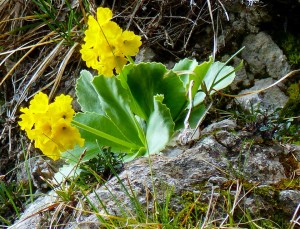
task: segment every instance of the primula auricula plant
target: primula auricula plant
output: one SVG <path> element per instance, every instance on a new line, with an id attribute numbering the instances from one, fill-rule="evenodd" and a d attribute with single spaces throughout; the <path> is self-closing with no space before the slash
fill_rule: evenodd
<path id="1" fill-rule="evenodd" d="M 242 63 L 235 69 L 221 62 L 214 62 L 212 58 L 205 62 L 199 63 L 195 60 L 185 59 L 181 60 L 170 70 L 163 64 L 154 62 L 125 65 L 127 56 L 133 56 L 137 53 L 140 46 L 140 37 L 129 31 L 122 31 L 117 24 L 111 21 L 112 13 L 108 8 L 97 8 L 97 20 L 90 15 L 81 52 L 87 66 L 98 70 L 99 75 L 93 76 L 88 70 L 83 70 L 77 81 L 76 93 L 82 112 L 77 113 L 67 126 L 73 139 L 68 141 L 66 137 L 60 139 L 54 121 L 44 120 L 51 128 L 40 129 L 44 118 L 39 121 L 29 110 L 41 109 L 34 99 L 31 103 L 29 109 L 23 108 L 23 119 L 20 123 L 21 127 L 26 130 L 29 138 L 35 140 L 35 145 L 47 155 L 52 155 L 53 160 L 60 156 L 58 152 L 65 151 L 61 156 L 71 164 L 77 163 L 79 158 L 84 161 L 96 157 L 102 146 L 109 146 L 114 153 L 126 153 L 125 162 L 137 157 L 160 152 L 174 136 L 175 133 L 188 127 L 195 128 L 197 124 L 205 115 L 208 109 L 205 104 L 206 100 L 212 101 L 212 94 L 228 86 L 234 79 L 236 70 L 240 67 Z M 48 108 L 47 111 L 43 110 L 42 114 L 48 113 L 49 117 L 55 116 L 58 110 Z M 71 118 L 74 112 L 69 109 L 65 111 Z M 39 103 L 47 108 L 48 101 L 45 97 L 45 103 Z M 46 147 L 45 142 L 52 147 L 44 151 Z M 79 130 L 80 134 L 75 130 L 76 126 Z M 113 76 L 114 71 L 118 74 Z"/>

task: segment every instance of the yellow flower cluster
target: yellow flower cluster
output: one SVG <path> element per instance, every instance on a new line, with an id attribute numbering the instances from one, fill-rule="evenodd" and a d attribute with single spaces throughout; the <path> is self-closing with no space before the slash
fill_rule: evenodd
<path id="1" fill-rule="evenodd" d="M 49 104 L 49 100 L 47 95 L 41 92 L 34 96 L 30 103 L 29 107 L 19 109 L 24 113 L 20 115 L 21 121 L 18 122 L 22 130 L 26 131 L 28 138 L 35 141 L 35 147 L 40 149 L 45 155 L 55 160 L 59 159 L 62 152 L 73 148 L 77 144 L 83 146 L 84 142 L 77 128 L 70 125 L 75 112 L 71 106 L 72 98 L 67 95 L 61 95 L 55 98 L 54 102 Z"/>
<path id="2" fill-rule="evenodd" d="M 86 62 L 87 67 L 90 67 L 98 71 L 98 73 L 103 75 L 109 77 L 113 76 L 114 69 L 118 73 L 119 73 L 128 60 L 125 58 L 128 56 L 134 56 L 138 53 L 140 45 L 142 44 L 140 36 L 134 34 L 132 31 L 122 30 L 117 23 L 111 21 L 112 17 L 112 12 L 109 8 L 105 8 L 99 7 L 97 10 L 97 21 L 93 16 L 89 16 L 88 21 L 88 28 L 85 32 L 85 36 L 84 38 L 85 44 L 82 45 L 82 49 L 80 51 L 82 55 L 82 59 Z"/>

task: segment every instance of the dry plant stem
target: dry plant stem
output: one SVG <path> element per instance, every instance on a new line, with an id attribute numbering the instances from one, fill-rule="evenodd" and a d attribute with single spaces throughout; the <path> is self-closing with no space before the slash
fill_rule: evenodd
<path id="1" fill-rule="evenodd" d="M 51 99 L 54 95 L 57 88 L 59 84 L 65 69 L 76 48 L 76 47 L 80 44 L 76 42 L 71 48 L 68 52 L 63 60 L 60 65 L 57 73 L 57 77 L 55 78 L 55 82 L 49 95 L 49 99 Z"/>
<path id="2" fill-rule="evenodd" d="M 130 17 L 130 19 L 126 27 L 126 30 L 129 30 L 129 28 L 137 11 L 140 7 L 143 1 L 142 0 L 138 0 L 138 2 L 135 7 Z"/>
<path id="3" fill-rule="evenodd" d="M 18 107 L 23 101 L 25 98 L 25 96 L 29 87 L 33 82 L 39 78 L 48 66 L 53 59 L 58 55 L 62 47 L 62 45 L 64 42 L 64 40 L 61 40 L 56 46 L 48 55 L 40 65 L 40 66 L 33 75 L 32 77 L 25 87 L 19 99 L 12 112 L 12 116 L 14 116 L 15 112 L 17 111 Z"/>
<path id="4" fill-rule="evenodd" d="M 184 127 L 185 129 L 183 130 L 188 130 L 190 128 L 189 124 L 188 120 L 189 121 L 190 116 L 193 106 L 192 90 L 194 84 L 194 80 L 191 80 L 189 87 L 188 93 L 189 101 L 190 99 L 190 104 L 188 112 L 184 121 Z"/>
<path id="5" fill-rule="evenodd" d="M 204 229 L 207 222 L 208 222 L 210 210 L 212 211 L 214 208 L 210 207 L 212 206 L 212 202 L 214 193 L 214 186 L 212 186 L 211 194 L 209 202 L 207 212 L 206 210 L 206 215 L 204 219 L 204 222 L 202 224 L 201 229 Z"/>
<path id="6" fill-rule="evenodd" d="M 236 180 L 236 192 L 233 205 L 231 211 L 230 210 L 230 215 L 233 215 L 236 208 L 242 199 L 248 195 L 253 189 L 259 185 L 259 183 L 256 184 L 250 189 L 240 198 L 239 198 L 242 188 L 243 185 L 242 184 L 241 185 L 239 180 Z M 227 214 L 227 215 L 220 225 L 221 228 L 225 222 L 226 223 L 229 217 L 229 214 Z M 229 190 L 231 190 L 231 188 L 233 184 L 232 184 Z"/>
<path id="7" fill-rule="evenodd" d="M 181 226 L 182 228 L 184 224 L 185 225 L 191 214 L 191 213 L 194 209 L 196 204 L 198 203 L 201 196 L 201 194 L 199 194 L 199 195 L 195 201 L 193 203 L 184 219 L 181 224 Z"/>
<path id="8" fill-rule="evenodd" d="M 50 37 L 56 33 L 54 32 L 50 32 L 50 33 L 41 39 L 37 44 L 32 46 L 28 52 L 21 58 L 20 59 L 10 70 L 4 77 L 0 83 L 0 87 L 4 82 L 6 79 L 7 81 L 7 79 L 17 67 L 34 49 L 42 44 L 43 45 L 45 40 L 49 38 Z M 12 50 L 14 51 L 5 52 L 1 54 L 0 55 L 3 55 L 7 53 L 12 53 L 12 54 L 17 51 L 24 50 L 22 49 L 26 49 L 29 47 L 25 47 L 21 49 Z M 46 44 L 51 43 L 53 43 L 53 41 L 49 42 L 46 42 Z"/>
<path id="9" fill-rule="evenodd" d="M 62 214 L 59 214 L 60 212 L 63 213 L 66 207 L 64 204 L 65 203 L 60 203 L 55 209 L 50 221 L 49 228 L 52 228 L 54 223 L 56 223 L 60 221 L 61 217 Z"/>
<path id="10" fill-rule="evenodd" d="M 299 223 L 300 217 L 299 215 L 296 220 L 296 217 L 298 214 L 300 208 L 300 204 L 299 203 L 296 209 L 290 222 L 291 224 L 290 228 L 292 229 L 295 228 L 296 224 L 299 226 L 300 226 L 300 221 Z"/>
<path id="11" fill-rule="evenodd" d="M 236 185 L 236 192 L 233 205 L 231 211 L 230 209 L 230 213 L 228 215 L 228 212 L 225 218 L 220 225 L 221 229 L 223 226 L 223 224 L 225 224 L 230 216 L 229 215 L 230 214 L 232 216 L 234 212 L 235 208 L 236 207 L 238 203 L 238 199 L 242 189 L 242 185 L 240 185 L 239 180 L 237 180 Z M 229 190 L 231 190 L 232 184 L 230 188 Z"/>
<path id="12" fill-rule="evenodd" d="M 191 22 L 193 23 L 193 25 L 191 30 L 186 41 L 184 45 L 184 50 L 186 50 L 188 44 L 194 30 L 196 25 L 197 25 L 197 22 L 199 19 L 203 9 L 204 9 L 204 6 L 203 6 L 197 16 L 196 20 Z"/>
<path id="13" fill-rule="evenodd" d="M 210 0 L 207 0 L 208 7 L 210 16 L 211 18 L 211 22 L 214 35 L 213 36 L 213 54 L 212 52 L 213 61 L 215 60 L 215 56 L 217 51 L 217 36 L 214 24 L 214 20 L 213 16 L 212 9 L 211 5 Z"/>
<path id="14" fill-rule="evenodd" d="M 237 98 L 249 95 L 256 94 L 257 94 L 271 88 L 286 79 L 297 74 L 300 74 L 300 69 L 296 70 L 294 70 L 287 74 L 283 77 L 274 83 L 264 88 L 254 91 L 253 91 L 238 95 L 231 95 L 220 92 L 221 91 L 215 91 L 219 94 L 223 96 L 225 96 L 233 98 Z"/>

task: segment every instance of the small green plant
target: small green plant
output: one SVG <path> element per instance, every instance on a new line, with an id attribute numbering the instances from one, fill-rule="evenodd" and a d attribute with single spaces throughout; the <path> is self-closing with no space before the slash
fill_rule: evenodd
<path id="1" fill-rule="evenodd" d="M 96 182 L 100 183 L 104 182 L 112 176 L 113 176 L 111 169 L 112 168 L 118 173 L 122 170 L 123 166 L 123 158 L 126 154 L 118 154 L 114 153 L 107 147 L 102 147 L 101 152 L 95 157 L 85 162 L 81 163 L 79 167 L 81 171 L 78 180 L 83 182 L 85 184 L 90 184 Z M 97 175 L 98 176 L 102 179 L 96 179 Z"/>
<path id="2" fill-rule="evenodd" d="M 38 10 L 34 12 L 41 20 L 49 26 L 50 30 L 58 33 L 63 38 L 64 38 L 67 43 L 72 46 L 76 40 L 77 36 L 75 36 L 74 28 L 81 29 L 82 25 L 80 21 L 84 14 L 89 11 L 89 5 L 87 1 L 88 0 L 80 1 L 81 6 L 81 10 L 84 9 L 83 13 L 77 10 L 75 10 L 72 6 L 70 1 L 65 0 L 63 5 L 62 3 L 58 8 L 52 0 L 33 0 L 32 2 L 36 5 Z M 66 14 L 65 12 L 69 12 Z"/>
<path id="3" fill-rule="evenodd" d="M 284 108 L 277 108 L 275 109 L 271 107 L 267 109 L 263 110 L 258 107 L 251 106 L 250 110 L 246 110 L 238 106 L 234 106 L 234 109 L 230 111 L 223 111 L 224 115 L 231 117 L 237 120 L 238 125 L 242 127 L 246 130 L 258 136 L 255 143 L 262 143 L 265 141 L 272 141 L 274 140 L 282 142 L 287 142 L 297 144 L 299 143 L 299 136 L 300 127 L 299 120 L 298 111 L 299 107 L 295 101 L 291 97 Z"/>
<path id="4" fill-rule="evenodd" d="M 298 38 L 295 35 L 288 33 L 283 37 L 285 38 L 282 38 L 281 45 L 284 52 L 287 56 L 288 61 L 291 65 L 295 66 L 299 66 L 300 62 L 300 42 Z"/>
<path id="5" fill-rule="evenodd" d="M 22 200 L 24 201 L 27 199 L 23 196 L 26 192 L 26 190 L 24 190 L 22 185 L 15 182 L 9 182 L 9 183 L 2 180 L 0 180 L 0 222 L 1 222 L 9 226 L 14 219 L 12 216 L 16 215 L 16 216 L 20 217 L 20 212 L 22 208 L 23 205 Z"/>

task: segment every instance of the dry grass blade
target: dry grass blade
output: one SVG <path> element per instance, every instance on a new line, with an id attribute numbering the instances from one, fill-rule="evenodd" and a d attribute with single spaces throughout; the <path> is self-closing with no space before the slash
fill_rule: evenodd
<path id="1" fill-rule="evenodd" d="M 300 204 L 298 204 L 297 208 L 295 210 L 292 218 L 290 222 L 290 229 L 296 228 L 300 226 L 300 218 L 299 214 Z M 298 218 L 297 216 L 298 214 Z"/>
<path id="2" fill-rule="evenodd" d="M 11 115 L 14 116 L 19 106 L 23 101 L 25 99 L 28 88 L 42 75 L 45 70 L 49 65 L 52 60 L 58 55 L 60 50 L 62 49 L 62 45 L 64 41 L 63 39 L 62 41 L 57 44 L 55 48 L 49 53 L 40 65 L 39 67 L 33 75 L 30 80 L 25 87 L 18 101 L 13 110 Z"/>
<path id="3" fill-rule="evenodd" d="M 65 69 L 70 59 L 74 53 L 76 49 L 79 44 L 80 43 L 74 43 L 74 45 L 70 48 L 65 57 L 61 63 L 59 67 L 57 75 L 54 81 L 55 81 L 49 96 L 50 100 L 53 97 L 60 82 Z"/>
<path id="4" fill-rule="evenodd" d="M 49 34 L 44 37 L 36 44 L 31 46 L 27 46 L 23 47 L 23 45 L 20 47 L 14 50 L 9 51 L 1 53 L 0 52 L 0 56 L 3 55 L 8 54 L 1 63 L 1 64 L 13 54 L 18 51 L 30 48 L 30 50 L 20 58 L 8 72 L 4 77 L 0 83 L 0 86 L 9 78 L 14 71 L 24 60 L 29 54 L 35 50 L 38 46 L 52 43 L 54 42 L 53 40 L 48 42 L 43 42 L 46 40 L 50 37 L 55 34 L 54 32 L 50 32 Z M 30 43 L 32 42 L 30 41 L 29 41 Z M 28 43 L 24 44 L 27 45 L 27 44 Z"/>
<path id="5" fill-rule="evenodd" d="M 241 97 L 254 94 L 257 94 L 269 89 L 275 86 L 286 79 L 290 77 L 294 76 L 298 74 L 300 74 L 300 69 L 296 70 L 294 70 L 290 72 L 284 76 L 283 77 L 272 84 L 264 88 L 254 91 L 252 91 L 245 93 L 237 95 L 232 95 L 223 93 L 220 91 L 215 91 L 219 94 L 223 96 L 225 96 L 235 98 Z"/>
<path id="6" fill-rule="evenodd" d="M 201 229 L 204 229 L 209 221 L 210 217 L 210 212 L 211 214 L 214 210 L 213 200 L 214 194 L 214 189 L 216 188 L 212 187 L 211 195 L 210 198 L 207 211 L 206 212 L 206 216 L 205 214 L 204 221 L 202 223 Z"/>

